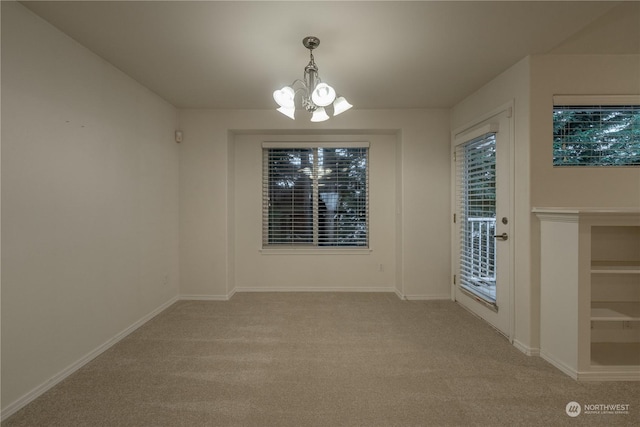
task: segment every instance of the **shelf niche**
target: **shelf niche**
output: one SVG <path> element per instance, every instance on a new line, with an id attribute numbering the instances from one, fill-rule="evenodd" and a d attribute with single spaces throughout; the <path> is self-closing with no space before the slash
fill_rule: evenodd
<path id="1" fill-rule="evenodd" d="M 536 208 L 534 212 L 540 220 L 541 244 L 541 357 L 577 380 L 640 380 L 640 209 Z"/>

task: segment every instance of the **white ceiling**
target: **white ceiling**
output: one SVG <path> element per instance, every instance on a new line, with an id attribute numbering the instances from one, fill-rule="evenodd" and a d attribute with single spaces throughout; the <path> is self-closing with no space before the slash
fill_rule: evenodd
<path id="1" fill-rule="evenodd" d="M 307 35 L 319 36 L 321 43 L 314 53 L 321 77 L 359 109 L 451 107 L 526 55 L 549 52 L 616 6 L 617 2 L 577 1 L 470 1 L 281 1 L 140 1 L 70 1 L 28 1 L 25 6 L 178 108 L 274 108 L 271 92 L 301 77 L 310 56 L 300 41 Z"/>

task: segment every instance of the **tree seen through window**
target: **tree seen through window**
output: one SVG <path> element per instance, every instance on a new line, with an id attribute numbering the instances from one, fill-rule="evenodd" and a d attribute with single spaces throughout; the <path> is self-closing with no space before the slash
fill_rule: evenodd
<path id="1" fill-rule="evenodd" d="M 553 166 L 640 166 L 640 105 L 619 106 L 555 106 L 553 116 L 554 133 L 553 138 Z"/>
<path id="2" fill-rule="evenodd" d="M 268 148 L 264 150 L 265 162 L 264 221 L 264 245 L 315 246 L 354 246 L 363 247 L 368 245 L 368 148 L 360 147 L 337 148 L 315 147 L 313 148 Z"/>

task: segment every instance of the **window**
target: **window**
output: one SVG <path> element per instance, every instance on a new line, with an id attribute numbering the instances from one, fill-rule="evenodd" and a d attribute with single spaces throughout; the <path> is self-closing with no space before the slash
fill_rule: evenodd
<path id="1" fill-rule="evenodd" d="M 292 145 L 283 143 L 263 143 L 263 247 L 368 247 L 368 143 L 331 143 L 315 144 L 297 143 Z"/>
<path id="2" fill-rule="evenodd" d="M 592 103 L 598 101 L 599 97 L 554 97 L 553 126 L 553 166 L 640 166 L 640 103 L 636 97 L 621 97 L 605 97 L 605 104 Z M 614 103 L 620 101 L 635 101 L 635 103 Z"/>
<path id="3" fill-rule="evenodd" d="M 457 212 L 460 216 L 460 285 L 464 288 L 492 303 L 496 303 L 496 253 L 495 242 L 496 208 L 496 133 L 492 131 L 457 146 L 456 151 L 457 197 L 458 207 Z"/>

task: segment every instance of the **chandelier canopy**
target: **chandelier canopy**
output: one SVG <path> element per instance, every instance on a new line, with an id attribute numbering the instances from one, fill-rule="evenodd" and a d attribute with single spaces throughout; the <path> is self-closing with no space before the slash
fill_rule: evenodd
<path id="1" fill-rule="evenodd" d="M 280 107 L 276 110 L 292 119 L 295 119 L 295 100 L 297 93 L 301 94 L 302 107 L 307 111 L 312 113 L 311 122 L 317 122 L 325 121 L 330 118 L 325 108 L 332 105 L 333 117 L 351 108 L 352 107 L 343 96 L 338 96 L 334 88 L 323 82 L 318 75 L 318 68 L 314 60 L 313 51 L 321 43 L 317 37 L 309 36 L 303 39 L 302 43 L 310 52 L 310 60 L 304 71 L 303 80 L 296 79 L 290 86 L 286 86 L 273 92 L 273 98 Z"/>

